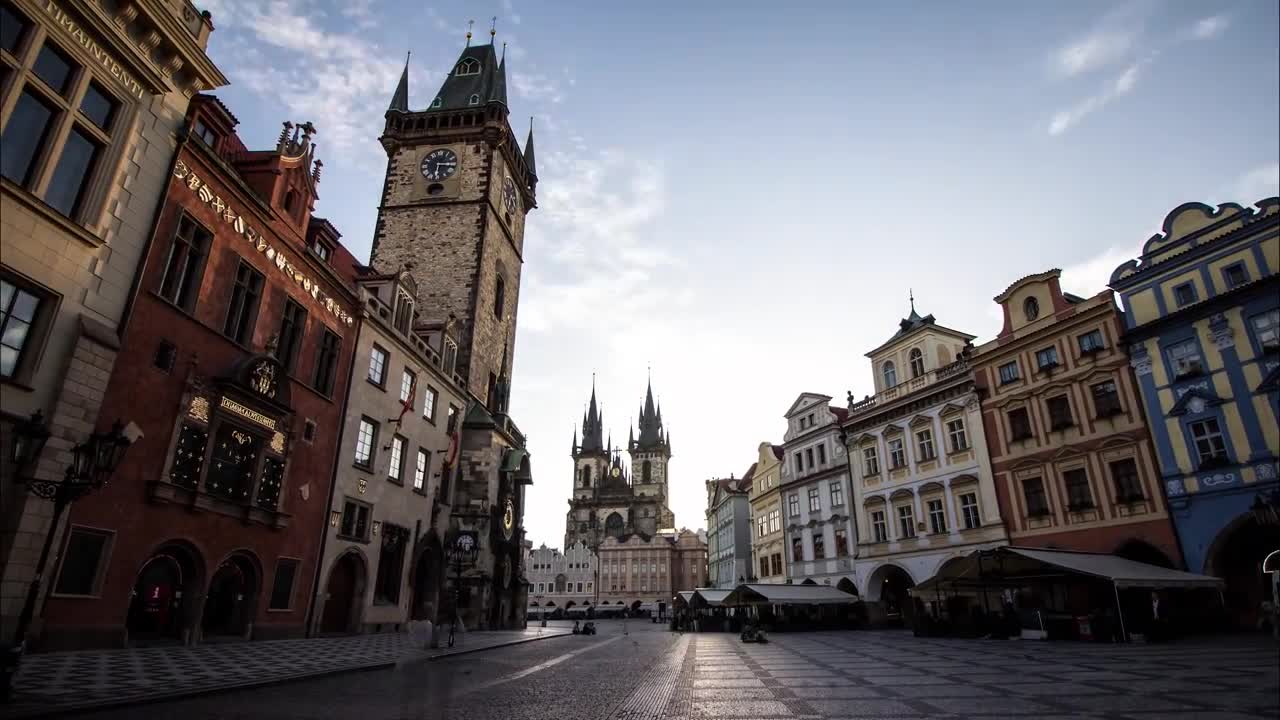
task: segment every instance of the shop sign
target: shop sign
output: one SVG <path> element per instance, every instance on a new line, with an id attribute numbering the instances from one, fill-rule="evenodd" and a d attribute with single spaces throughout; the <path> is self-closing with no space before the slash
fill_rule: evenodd
<path id="1" fill-rule="evenodd" d="M 219 218 L 231 226 L 235 233 L 247 240 L 253 249 L 262 254 L 284 274 L 298 284 L 341 322 L 349 326 L 354 324 L 354 318 L 333 298 L 322 292 L 319 282 L 313 280 L 287 259 L 284 253 L 276 249 L 253 227 L 247 223 L 246 217 L 237 213 L 180 159 L 175 165 L 173 174 L 176 178 L 181 179 L 200 201 L 214 209 Z"/>
<path id="2" fill-rule="evenodd" d="M 115 78 L 123 89 L 140 100 L 144 98 L 144 90 L 140 84 L 117 62 L 58 5 L 50 0 L 45 4 L 45 11 L 63 31 L 90 54 L 106 73 Z"/>
<path id="3" fill-rule="evenodd" d="M 224 396 L 221 400 L 220 406 L 221 408 L 273 430 L 277 429 L 275 419 L 269 417 L 259 412 L 253 410 L 233 400 Z"/>

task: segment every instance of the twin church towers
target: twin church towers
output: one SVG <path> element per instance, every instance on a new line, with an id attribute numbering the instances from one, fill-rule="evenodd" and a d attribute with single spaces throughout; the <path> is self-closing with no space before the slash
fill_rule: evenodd
<path id="1" fill-rule="evenodd" d="M 624 448 L 612 446 L 612 438 L 605 440 L 603 419 L 593 386 L 588 408 L 583 418 L 581 442 L 575 430 L 571 451 L 575 464 L 572 495 L 566 522 L 565 548 L 579 542 L 595 548 L 607 537 L 622 539 L 635 533 L 651 538 L 659 529 L 674 527 L 674 516 L 668 505 L 668 467 L 671 454 L 671 438 L 663 426 L 660 406 L 656 405 L 650 383 L 639 416 L 638 428 L 630 428 L 626 451 L 630 458 L 630 467 L 624 465 L 620 456 Z"/>

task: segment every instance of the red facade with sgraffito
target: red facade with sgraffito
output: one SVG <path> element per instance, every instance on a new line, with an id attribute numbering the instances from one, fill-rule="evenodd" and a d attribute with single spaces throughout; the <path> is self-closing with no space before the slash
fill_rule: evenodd
<path id="1" fill-rule="evenodd" d="M 180 146 L 151 244 L 139 270 L 138 286 L 99 420 L 102 427 L 117 419 L 138 424 L 145 435 L 128 452 L 108 486 L 74 504 L 44 610 L 44 647 L 116 646 L 168 642 L 196 643 L 217 636 L 265 639 L 304 635 L 324 525 L 355 338 L 352 257 L 329 222 L 311 216 L 321 164 L 313 158 L 312 125 L 286 125 L 274 150 L 249 152 L 234 133 L 235 119 L 217 99 L 199 95 L 188 113 L 192 133 Z"/>

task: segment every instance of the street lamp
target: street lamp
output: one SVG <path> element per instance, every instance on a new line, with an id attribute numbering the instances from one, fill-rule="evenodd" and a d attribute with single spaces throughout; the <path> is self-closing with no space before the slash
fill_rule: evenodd
<path id="1" fill-rule="evenodd" d="M 453 615 L 448 642 L 448 647 L 453 647 L 455 643 L 455 636 L 459 615 L 460 588 L 462 581 L 462 574 L 464 567 L 474 563 L 478 555 L 478 538 L 476 532 L 459 530 L 455 535 L 453 542 L 449 545 L 448 556 L 453 563 L 455 571 L 455 581 L 453 589 Z"/>
<path id="2" fill-rule="evenodd" d="M 11 690 L 11 681 L 18 668 L 54 538 L 62 515 L 70 504 L 84 495 L 105 485 L 123 458 L 125 450 L 143 435 L 132 422 L 127 429 L 117 420 L 109 432 L 93 432 L 85 441 L 73 446 L 71 462 L 66 468 L 62 480 L 49 480 L 35 477 L 31 472 L 51 434 L 41 412 L 37 410 L 30 418 L 15 425 L 11 456 L 16 472 L 15 481 L 24 484 L 33 495 L 54 502 L 53 513 L 32 580 L 19 617 L 12 645 L 3 666 L 3 692 L 6 698 Z"/>

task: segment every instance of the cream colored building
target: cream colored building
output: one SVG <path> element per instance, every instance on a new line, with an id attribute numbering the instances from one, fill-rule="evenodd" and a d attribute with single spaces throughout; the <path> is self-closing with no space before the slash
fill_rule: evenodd
<path id="1" fill-rule="evenodd" d="M 576 607 L 587 607 L 596 604 L 595 587 L 597 565 L 595 554 L 583 543 L 575 543 L 562 552 L 555 548 L 549 548 L 544 544 L 528 553 L 525 560 L 526 577 L 530 586 L 528 614 L 532 619 L 543 612 L 549 613 L 557 609 L 567 610 Z"/>
<path id="2" fill-rule="evenodd" d="M 654 537 L 635 534 L 622 538 L 608 536 L 599 547 L 599 606 L 613 605 L 636 609 L 644 607 L 656 611 L 669 606 L 676 592 L 707 586 L 707 537 L 703 531 L 660 529 Z"/>
<path id="3" fill-rule="evenodd" d="M 967 357 L 973 336 L 938 325 L 932 315 L 921 317 L 912 306 L 911 315 L 900 322 L 898 333 L 868 354 L 874 373 L 875 395 L 849 405 L 849 415 L 843 426 L 849 453 L 858 528 L 858 591 L 868 605 L 873 621 L 910 617 L 909 587 L 934 575 L 943 564 L 979 549 L 996 547 L 1008 541 L 993 482 L 979 402 Z"/>
<path id="4" fill-rule="evenodd" d="M 320 568 L 320 583 L 313 613 L 313 633 L 397 631 L 408 619 L 438 619 L 445 569 L 441 550 L 449 523 L 449 489 L 444 471 L 449 458 L 452 431 L 457 429 L 467 400 L 462 378 L 454 374 L 451 354 L 445 355 L 445 332 L 417 322 L 417 288 L 412 277 L 405 272 L 387 275 L 370 273 L 357 280 L 361 307 L 353 372 Z"/>
<path id="5" fill-rule="evenodd" d="M 783 534 L 781 494 L 779 490 L 783 447 L 763 441 L 758 447 L 758 454 L 749 495 L 751 511 L 751 538 L 753 571 L 756 582 L 767 583 L 784 582 L 787 575 L 787 556 Z"/>
<path id="6" fill-rule="evenodd" d="M 46 480 L 58 480 L 70 461 L 72 448 L 93 430 L 119 345 L 120 325 L 134 291 L 134 278 L 167 184 L 189 102 L 194 94 L 226 84 L 226 79 L 205 54 L 212 18 L 183 0 L 139 0 L 113 3 L 64 0 L 14 0 L 0 5 L 3 45 L 0 49 L 0 268 L 2 347 L 0 351 L 0 455 L 9 463 L 12 424 L 40 411 L 53 433 L 32 474 Z M 0 619 L 7 633 L 17 620 L 52 513 L 52 503 L 26 494 L 6 464 L 0 486 Z"/>

